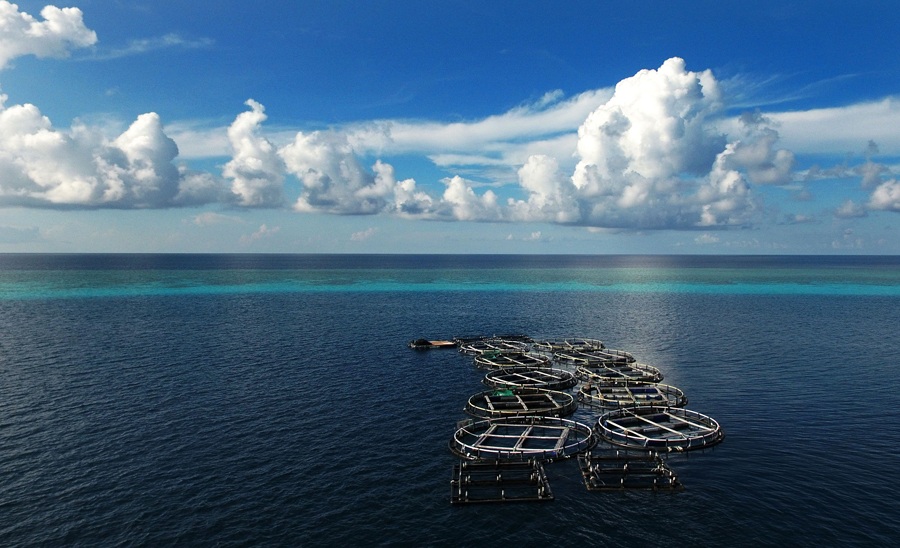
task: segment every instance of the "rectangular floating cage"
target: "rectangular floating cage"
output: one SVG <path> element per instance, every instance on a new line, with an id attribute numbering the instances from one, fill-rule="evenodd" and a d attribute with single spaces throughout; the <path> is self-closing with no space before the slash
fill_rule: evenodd
<path id="1" fill-rule="evenodd" d="M 451 504 L 548 501 L 554 499 L 542 464 L 536 460 L 520 462 L 498 461 L 491 462 L 483 461 L 473 462 L 464 460 L 454 465 L 451 483 Z"/>
<path id="2" fill-rule="evenodd" d="M 578 460 L 584 482 L 587 489 L 593 491 L 650 490 L 679 491 L 684 489 L 677 476 L 660 457 L 658 453 L 652 452 L 617 449 L 611 449 L 590 452 L 579 456 Z"/>

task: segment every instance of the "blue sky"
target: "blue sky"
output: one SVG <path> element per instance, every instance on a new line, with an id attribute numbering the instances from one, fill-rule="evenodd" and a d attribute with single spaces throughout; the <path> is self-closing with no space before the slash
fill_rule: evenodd
<path id="1" fill-rule="evenodd" d="M 0 2 L 0 252 L 601 253 L 900 254 L 900 62 L 896 40 L 900 8 L 895 2 L 544 2 L 510 1 L 235 2 L 78 0 L 62 4 Z"/>

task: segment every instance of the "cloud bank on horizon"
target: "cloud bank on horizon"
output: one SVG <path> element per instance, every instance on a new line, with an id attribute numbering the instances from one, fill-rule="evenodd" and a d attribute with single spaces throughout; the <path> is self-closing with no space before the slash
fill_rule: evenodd
<path id="1" fill-rule="evenodd" d="M 235 209 L 291 208 L 296 211 L 344 215 L 388 215 L 410 219 L 494 222 L 541 222 L 616 230 L 705 229 L 752 226 L 763 221 L 765 206 L 758 190 L 763 186 L 797 188 L 823 177 L 858 178 L 869 197 L 863 204 L 847 200 L 832 212 L 836 218 L 854 218 L 876 211 L 900 212 L 900 183 L 893 168 L 867 159 L 865 163 L 796 170 L 795 150 L 843 132 L 876 150 L 880 142 L 900 153 L 900 143 L 883 129 L 900 120 L 900 109 L 893 98 L 870 104 L 801 112 L 732 114 L 726 87 L 710 70 L 690 71 L 683 59 L 674 56 L 652 69 L 642 69 L 612 87 L 590 90 L 568 99 L 553 91 L 534 102 L 481 120 L 451 123 L 399 120 L 376 120 L 316 131 L 266 132 L 266 106 L 250 98 L 227 128 L 216 128 L 199 137 L 176 131 L 169 136 L 158 113 L 142 113 L 118 136 L 80 122 L 60 130 L 33 104 L 7 105 L 8 97 L 0 94 L 0 207 L 148 209 L 215 205 Z M 0 2 L 0 70 L 9 71 L 11 62 L 20 56 L 62 57 L 98 42 L 78 8 L 44 7 L 40 21 L 6 0 Z M 399 154 L 424 156 L 450 174 L 440 182 L 404 178 L 387 159 Z M 226 155 L 219 172 L 194 169 L 178 149 L 196 150 L 200 140 L 225 144 L 209 153 Z M 854 123 L 860 114 L 881 121 L 876 125 Z"/>

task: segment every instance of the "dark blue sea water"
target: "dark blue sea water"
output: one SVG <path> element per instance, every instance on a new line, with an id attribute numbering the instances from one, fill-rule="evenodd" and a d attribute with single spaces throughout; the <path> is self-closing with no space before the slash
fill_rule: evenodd
<path id="1" fill-rule="evenodd" d="M 900 538 L 900 257 L 61 255 L 0 255 L 0 545 L 453 545 L 583 543 L 593 546 L 676 545 L 755 546 L 888 545 Z M 469 396 L 481 390 L 483 372 L 456 351 L 412 351 L 404 345 L 412 338 L 514 332 L 540 337 L 593 336 L 663 370 L 665 381 L 686 391 L 690 409 L 715 417 L 727 432 L 723 443 L 710 450 L 668 457 L 686 490 L 678 493 L 586 491 L 574 460 L 547 465 L 554 502 L 451 507 L 449 482 L 455 458 L 446 447 Z M 575 418 L 588 423 L 600 413 L 581 408 Z"/>

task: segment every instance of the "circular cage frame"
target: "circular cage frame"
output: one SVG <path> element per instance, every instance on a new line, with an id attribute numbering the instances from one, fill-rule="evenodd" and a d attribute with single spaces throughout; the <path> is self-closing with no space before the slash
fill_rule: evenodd
<path id="1" fill-rule="evenodd" d="M 464 412 L 473 416 L 483 418 L 490 418 L 518 416 L 563 417 L 573 414 L 577 409 L 577 402 L 574 396 L 564 392 L 534 388 L 503 388 L 476 393 L 468 399 Z"/>
<path id="2" fill-rule="evenodd" d="M 546 461 L 569 458 L 592 448 L 598 440 L 590 426 L 568 419 L 544 417 L 512 417 L 480 420 L 472 419 L 461 421 L 449 444 L 450 450 L 463 459 L 474 460 L 517 461 L 532 459 Z M 497 445 L 493 443 L 503 443 L 506 445 Z"/>
<path id="3" fill-rule="evenodd" d="M 718 422 L 706 415 L 683 408 L 659 407 L 631 407 L 610 411 L 600 416 L 597 421 L 597 435 L 610 443 L 625 447 L 649 450 L 687 451 L 707 448 L 720 443 L 724 438 L 724 432 Z"/>
<path id="4" fill-rule="evenodd" d="M 550 390 L 560 390 L 570 388 L 577 384 L 578 380 L 572 372 L 563 369 L 526 367 L 524 368 L 513 367 L 490 370 L 481 381 L 486 385 L 492 388 L 509 388 L 513 387 L 534 388 L 540 388 Z"/>
<path id="5" fill-rule="evenodd" d="M 513 340 L 494 338 L 487 338 L 469 341 L 459 344 L 459 352 L 464 354 L 475 355 L 480 355 L 486 352 L 495 352 L 517 354 L 526 353 L 530 347 L 528 342 L 521 340 Z"/>
<path id="6" fill-rule="evenodd" d="M 562 352 L 578 352 L 594 350 L 602 350 L 606 348 L 603 342 L 598 339 L 579 337 L 573 337 L 569 338 L 556 338 L 537 340 L 532 345 L 535 350 L 549 353 Z"/>
<path id="7" fill-rule="evenodd" d="M 601 384 L 606 383 L 620 383 L 624 382 L 635 383 L 641 382 L 646 383 L 659 383 L 664 377 L 659 369 L 650 365 L 633 363 L 628 365 L 604 365 L 592 367 L 578 366 L 575 371 L 575 375 L 584 381 Z"/>
<path id="8" fill-rule="evenodd" d="M 515 368 L 549 368 L 552 364 L 551 360 L 545 356 L 528 353 L 512 353 L 492 350 L 484 352 L 475 356 L 474 361 L 475 365 L 479 367 L 492 369 Z"/>
<path id="9" fill-rule="evenodd" d="M 576 351 L 558 351 L 553 353 L 553 359 L 561 363 L 569 363 L 581 365 L 589 367 L 596 367 L 604 365 L 630 365 L 636 363 L 636 358 L 630 353 L 624 350 L 610 349 L 602 350 Z"/>
<path id="10" fill-rule="evenodd" d="M 577 393 L 577 400 L 586 405 L 607 409 L 614 409 L 626 407 L 644 407 L 649 406 L 684 407 L 689 401 L 682 390 L 670 385 L 657 383 L 637 382 L 612 383 L 608 382 L 595 383 L 587 382 L 581 386 Z"/>

